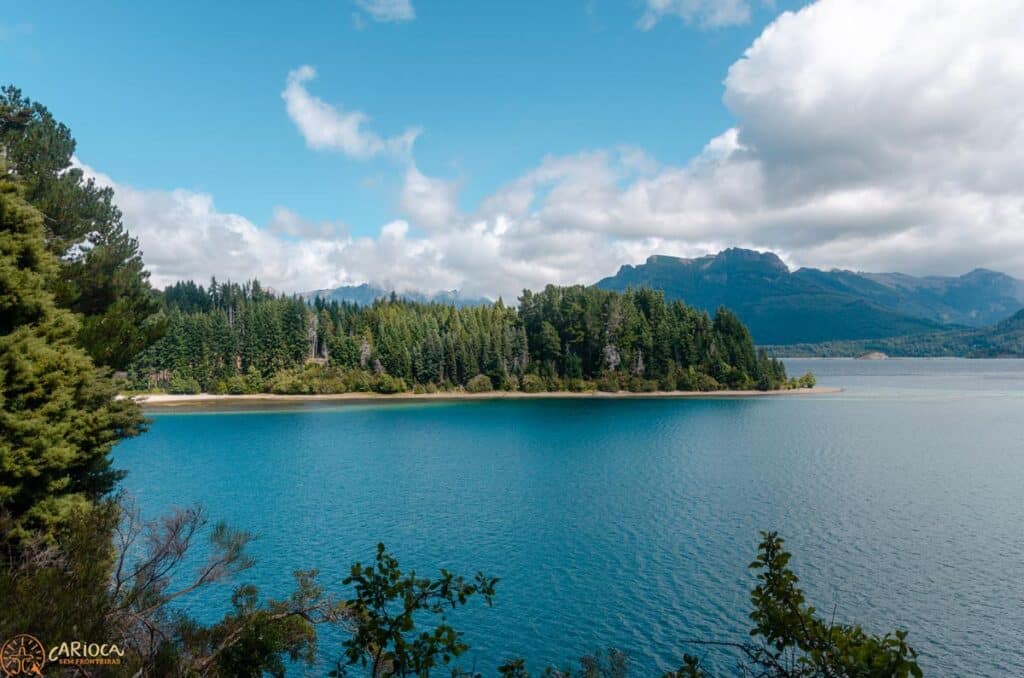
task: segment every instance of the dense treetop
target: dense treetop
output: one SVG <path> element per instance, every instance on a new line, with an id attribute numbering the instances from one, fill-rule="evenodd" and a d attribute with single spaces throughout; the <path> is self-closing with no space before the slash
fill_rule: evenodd
<path id="1" fill-rule="evenodd" d="M 757 353 L 745 326 L 731 312 L 720 308 L 713 318 L 678 301 L 668 303 L 662 293 L 644 289 L 616 293 L 593 288 L 549 286 L 540 292 L 524 291 L 516 309 L 500 301 L 488 306 L 462 307 L 405 301 L 394 297 L 366 306 L 316 300 L 310 306 L 297 297 L 275 296 L 254 282 L 218 284 L 215 279 L 207 289 L 192 282 L 174 284 L 163 293 L 169 325 L 167 335 L 140 355 L 131 367 L 138 388 L 238 393 L 262 390 L 291 393 L 373 390 L 391 392 L 412 388 L 540 390 L 715 390 L 723 387 L 773 389 L 787 384 L 783 364 Z"/>
<path id="2" fill-rule="evenodd" d="M 61 264 L 47 282 L 58 305 L 82 316 L 76 339 L 98 364 L 122 368 L 140 350 L 161 335 L 163 328 L 159 312 L 159 301 L 149 283 L 137 242 L 125 229 L 111 189 L 100 187 L 71 162 L 76 145 L 69 129 L 55 119 L 45 107 L 23 96 L 19 89 L 9 86 L 0 89 L 0 146 L 7 172 L 18 180 L 25 200 L 41 212 L 46 246 Z"/>
<path id="3" fill-rule="evenodd" d="M 119 474 L 111 469 L 108 453 L 117 440 L 140 431 L 141 417 L 133 402 L 114 400 L 115 386 L 74 342 L 80 326 L 74 314 L 57 306 L 48 287 L 60 264 L 44 244 L 43 214 L 26 203 L 16 182 L 0 177 L 0 524 L 1 542 L 21 539 L 36 531 L 50 538 L 75 510 L 83 510 L 115 487 Z"/>

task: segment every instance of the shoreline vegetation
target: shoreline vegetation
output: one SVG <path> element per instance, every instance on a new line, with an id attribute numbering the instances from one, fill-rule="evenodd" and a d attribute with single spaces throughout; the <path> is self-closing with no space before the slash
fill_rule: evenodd
<path id="1" fill-rule="evenodd" d="M 495 391 L 476 393 L 457 391 L 426 393 L 407 392 L 388 394 L 367 392 L 327 394 L 278 394 L 270 393 L 248 394 L 185 394 L 153 393 L 120 395 L 119 398 L 130 398 L 140 404 L 144 409 L 198 405 L 233 405 L 298 402 L 332 402 L 356 404 L 370 402 L 495 400 L 550 399 L 692 399 L 738 398 L 789 395 L 824 395 L 841 393 L 843 388 L 815 386 L 806 388 L 765 391 L 751 390 L 619 392 L 593 391 L 563 391 L 531 393 L 518 391 Z"/>
<path id="2" fill-rule="evenodd" d="M 814 386 L 813 374 L 789 378 L 782 363 L 756 348 L 744 323 L 724 307 L 711 316 L 651 289 L 611 292 L 580 286 L 548 286 L 541 292 L 524 291 L 513 308 L 499 300 L 490 306 L 469 307 L 405 301 L 396 296 L 364 306 L 282 295 L 266 290 L 255 280 L 242 284 L 211 281 L 208 289 L 190 282 L 169 286 L 161 295 L 167 328 L 163 337 L 138 354 L 123 373 L 123 391 L 234 395 L 268 393 L 288 395 L 369 392 L 391 394 L 404 393 L 521 391 L 529 393 L 597 390 L 609 392 L 772 390 Z"/>

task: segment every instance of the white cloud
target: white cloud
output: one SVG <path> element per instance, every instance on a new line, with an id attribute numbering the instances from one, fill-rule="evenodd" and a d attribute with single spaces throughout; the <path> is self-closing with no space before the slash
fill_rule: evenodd
<path id="1" fill-rule="evenodd" d="M 688 24 L 695 24 L 702 28 L 717 28 L 748 23 L 752 12 L 748 0 L 646 0 L 645 11 L 636 24 L 642 30 L 650 30 L 662 19 L 670 16 L 679 18 Z"/>
<path id="2" fill-rule="evenodd" d="M 202 282 L 213 276 L 240 281 L 255 277 L 278 289 L 297 290 L 321 286 L 319 280 L 332 280 L 336 273 L 330 259 L 346 246 L 347 241 L 323 234 L 296 240 L 290 235 L 282 235 L 271 228 L 263 229 L 242 216 L 218 211 L 211 195 L 183 189 L 166 191 L 138 189 L 115 181 L 75 159 L 74 163 L 101 185 L 114 188 L 116 203 L 122 211 L 124 224 L 138 241 L 155 286 L 162 287 L 177 280 L 192 279 Z M 292 218 L 294 227 L 298 218 L 279 211 L 274 220 L 277 225 Z"/>
<path id="3" fill-rule="evenodd" d="M 318 223 L 306 219 L 296 212 L 283 206 L 276 206 L 268 226 L 271 232 L 280 235 L 296 238 L 343 238 L 347 236 L 348 228 L 344 222 L 338 221 L 323 221 Z"/>
<path id="4" fill-rule="evenodd" d="M 1024 0 L 970 4 L 948 0 L 823 0 L 798 12 L 780 15 L 729 70 L 725 83 L 725 100 L 737 123 L 710 141 L 699 155 L 683 166 L 663 166 L 637 149 L 619 148 L 548 157 L 462 213 L 457 206 L 460 184 L 428 176 L 409 160 L 397 206 L 409 220 L 387 223 L 374 238 L 329 234 L 288 211 L 277 213 L 268 228 L 259 228 L 241 216 L 217 212 L 210 196 L 188 191 L 141 191 L 117 184 L 117 198 L 159 284 L 184 277 L 258 277 L 281 290 L 303 290 L 343 283 L 372 282 L 427 291 L 452 288 L 511 299 L 523 288 L 549 283 L 591 282 L 652 253 L 692 256 L 734 245 L 776 250 L 791 264 L 955 274 L 981 265 L 1024 277 L 1024 99 Z"/>
<path id="5" fill-rule="evenodd" d="M 860 0 L 823 0 L 798 12 L 781 14 L 729 70 L 724 98 L 738 124 L 707 144 L 703 152 L 684 167 L 663 167 L 653 176 L 631 177 L 622 162 L 606 155 L 585 179 L 580 173 L 560 180 L 534 213 L 550 229 L 582 229 L 624 240 L 655 236 L 669 243 L 749 244 L 786 252 L 793 263 L 868 269 L 899 269 L 917 273 L 960 272 L 982 265 L 1021 275 L 1024 271 L 1024 140 L 1024 28 L 1024 2 L 978 3 Z"/>
<path id="6" fill-rule="evenodd" d="M 415 11 L 411 0 L 355 0 L 355 4 L 375 21 L 380 22 L 406 22 L 415 19 Z"/>
<path id="7" fill-rule="evenodd" d="M 316 150 L 336 150 L 356 159 L 365 159 L 384 154 L 402 157 L 407 157 L 419 132 L 418 128 L 411 128 L 396 137 L 384 138 L 365 128 L 370 119 L 362 111 L 344 111 L 310 94 L 305 85 L 317 75 L 315 69 L 307 64 L 289 72 L 286 81 L 286 86 L 281 95 L 286 104 L 286 111 L 299 130 L 309 147 Z"/>
<path id="8" fill-rule="evenodd" d="M 399 199 L 399 209 L 419 225 L 429 229 L 436 229 L 455 226 L 455 221 L 459 218 L 457 205 L 459 186 L 457 182 L 448 181 L 423 175 L 411 161 L 407 168 L 401 193 Z"/>

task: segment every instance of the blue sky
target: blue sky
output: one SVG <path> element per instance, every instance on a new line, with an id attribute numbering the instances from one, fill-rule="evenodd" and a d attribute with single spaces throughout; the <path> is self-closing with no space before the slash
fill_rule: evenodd
<path id="1" fill-rule="evenodd" d="M 32 27 L 10 42 L 2 62 L 5 78 L 45 104 L 75 132 L 82 160 L 123 181 L 141 187 L 181 186 L 215 194 L 219 207 L 265 222 L 277 204 L 297 205 L 308 219 L 343 219 L 356 233 L 373 232 L 390 216 L 401 175 L 390 160 L 362 162 L 308 150 L 285 113 L 280 96 L 287 72 L 305 63 L 315 67 L 319 75 L 309 88 L 317 97 L 364 111 L 382 135 L 397 133 L 411 125 L 424 128 L 415 148 L 417 162 L 423 172 L 463 180 L 465 207 L 545 157 L 630 143 L 666 162 L 683 162 L 732 123 L 721 101 L 723 74 L 775 12 L 758 5 L 749 24 L 705 30 L 673 18 L 645 32 L 634 26 L 643 13 L 640 2 L 525 2 L 509 5 L 465 1 L 420 3 L 413 21 L 381 23 L 353 18 L 365 14 L 354 3 L 336 0 L 306 4 L 298 11 L 285 3 L 60 3 L 23 3 L 8 8 L 5 24 Z"/>
<path id="2" fill-rule="evenodd" d="M 899 11 L 885 11 L 885 3 L 824 0 L 802 12 L 800 3 L 735 0 L 595 0 L 505 3 L 405 0 L 333 0 L 307 3 L 21 3 L 7 6 L 0 27 L 0 72 L 73 128 L 81 163 L 117 188 L 129 227 L 138 232 L 158 282 L 207 273 L 219 262 L 234 276 L 260 275 L 285 288 L 368 280 L 405 286 L 456 287 L 492 294 L 542 282 L 579 282 L 656 251 L 689 254 L 730 245 L 772 247 L 792 263 L 939 272 L 985 264 L 1020 270 L 1019 262 L 976 246 L 966 255 L 954 240 L 915 261 L 906 247 L 932 217 L 909 197 L 922 192 L 939 200 L 950 176 L 927 177 L 922 185 L 872 184 L 845 176 L 848 160 L 819 165 L 847 148 L 877 176 L 901 166 L 915 151 L 876 138 L 889 127 L 907 137 L 931 124 L 928 111 L 892 123 L 899 98 L 882 76 L 902 67 L 899 50 L 908 50 L 904 94 L 934 85 L 957 51 L 933 48 L 946 37 L 940 18 L 955 20 L 955 3 L 909 3 Z M 411 152 L 354 152 L 343 144 L 309 141 L 317 132 L 290 113 L 282 96 L 289 73 L 303 65 L 316 70 L 293 92 L 342 116 L 361 111 L 360 139 L 386 140 L 418 129 Z M 167 242 L 189 240 L 188 228 L 222 255 L 196 266 L 172 265 L 174 259 L 198 259 L 196 251 L 169 249 Z M 969 96 L 1016 83 L 983 81 L 981 69 L 949 96 Z M 251 228 L 277 237 L 304 266 L 268 260 L 275 245 Z M 991 41 L 1001 16 L 995 11 L 962 40 Z M 965 175 L 953 177 L 972 201 L 989 195 Z M 510 187 L 528 186 L 530 200 L 505 209 Z M 285 226 L 282 214 L 303 225 L 330 224 L 331 244 L 315 229 Z M 742 181 L 761 194 L 753 206 L 729 186 Z M 481 271 L 461 260 L 476 252 L 495 260 Z M 967 134 L 988 121 L 971 119 L 964 130 L 938 126 L 939 134 Z M 601 249 L 589 267 L 566 251 Z M 206 198 L 210 204 L 178 208 L 182 198 Z M 784 195 L 766 193 L 765 184 L 795 187 Z M 653 199 L 654 192 L 678 181 L 667 198 Z M 744 59 L 766 27 L 764 46 Z M 1013 214 L 1017 203 L 984 208 Z M 988 239 L 1006 245 L 1001 230 Z M 865 208 L 851 217 L 851 200 Z M 783 202 L 787 211 L 764 217 Z M 859 106 L 860 121 L 845 116 Z M 997 49 L 993 58 L 1017 58 Z"/>

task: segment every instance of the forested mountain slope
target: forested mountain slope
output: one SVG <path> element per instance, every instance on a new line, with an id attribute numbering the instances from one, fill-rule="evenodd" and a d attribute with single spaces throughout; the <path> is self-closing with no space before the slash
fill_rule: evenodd
<path id="1" fill-rule="evenodd" d="M 915 334 L 962 325 L 978 326 L 1004 319 L 1024 305 L 1024 283 L 1004 274 L 978 269 L 963 276 L 918 278 L 901 274 L 874 274 L 837 270 L 827 271 L 805 268 L 791 272 L 775 254 L 732 248 L 718 254 L 693 259 L 653 256 L 639 266 L 623 266 L 616 275 L 597 282 L 599 289 L 622 290 L 637 286 L 663 290 L 669 299 L 680 299 L 705 311 L 723 305 L 734 311 L 749 327 L 757 344 L 778 344 L 868 339 Z"/>
<path id="2" fill-rule="evenodd" d="M 861 341 L 843 341 L 766 347 L 774 355 L 791 357 L 808 356 L 833 357 L 855 357 L 871 351 L 879 351 L 893 357 L 957 357 L 990 358 L 1007 357 L 1024 358 L 1024 309 L 1013 316 L 990 327 L 952 330 L 905 336 Z"/>

